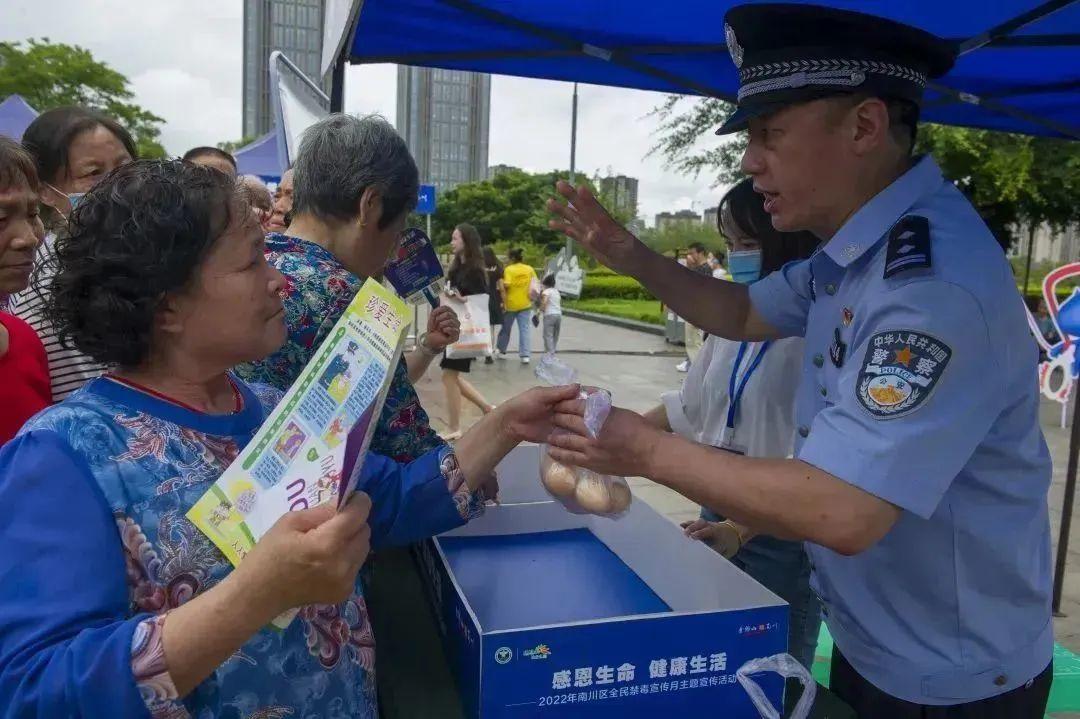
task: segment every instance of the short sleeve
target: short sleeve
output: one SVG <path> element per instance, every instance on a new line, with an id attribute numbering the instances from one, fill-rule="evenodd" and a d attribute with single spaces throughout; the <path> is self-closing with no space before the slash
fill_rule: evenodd
<path id="1" fill-rule="evenodd" d="M 930 280 L 910 283 L 889 292 L 860 326 L 835 384 L 837 395 L 814 419 L 808 437 L 797 454 L 800 459 L 923 518 L 931 517 L 954 478 L 960 473 L 1001 412 L 1005 371 L 1003 360 L 1005 349 L 991 347 L 988 324 L 976 299 L 965 289 L 945 282 Z"/>
<path id="2" fill-rule="evenodd" d="M 137 637 L 149 615 L 131 615 L 122 546 L 112 514 L 86 466 L 55 433 L 41 430 L 24 433 L 0 449 L 0 502 L 13 510 L 0 513 L 0 536 L 5 537 L 0 559 L 0 715 L 14 717 L 150 716 L 166 698 L 142 694 L 145 688 L 137 683 L 133 650 L 140 646 Z"/>
<path id="3" fill-rule="evenodd" d="M 812 276 L 811 260 L 807 259 L 789 264 L 754 283 L 749 287 L 751 303 L 755 311 L 761 316 L 784 337 L 796 336 L 801 337 L 805 335 L 808 314 L 811 303 L 810 288 Z"/>

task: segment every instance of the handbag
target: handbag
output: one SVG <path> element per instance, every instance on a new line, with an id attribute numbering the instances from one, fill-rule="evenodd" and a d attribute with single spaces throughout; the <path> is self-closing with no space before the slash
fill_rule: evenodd
<path id="1" fill-rule="evenodd" d="M 460 333 L 458 341 L 446 347 L 446 358 L 451 359 L 471 359 L 491 355 L 491 332 L 488 294 L 478 294 L 465 297 L 444 295 L 443 299 L 457 314 L 460 324 Z"/>

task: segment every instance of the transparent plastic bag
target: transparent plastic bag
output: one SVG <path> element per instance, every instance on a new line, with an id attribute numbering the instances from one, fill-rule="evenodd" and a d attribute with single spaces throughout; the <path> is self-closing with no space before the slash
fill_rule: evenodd
<path id="1" fill-rule="evenodd" d="M 736 675 L 737 680 L 751 698 L 762 719 L 780 719 L 781 715 L 771 704 L 759 685 L 750 676 L 766 672 L 775 672 L 786 678 L 796 678 L 803 686 L 803 692 L 789 719 L 806 719 L 813 704 L 816 692 L 816 685 L 809 671 L 790 655 L 785 653 L 748 661 L 737 670 Z"/>
<path id="2" fill-rule="evenodd" d="M 631 491 L 624 478 L 598 474 L 585 468 L 565 466 L 551 459 L 546 445 L 541 447 L 540 472 L 542 483 L 549 494 L 569 511 L 578 514 L 591 514 L 615 518 L 626 512 L 632 501 Z M 594 437 L 598 436 L 611 409 L 611 394 L 605 390 L 583 390 L 579 397 L 585 400 L 584 422 L 589 433 Z M 539 379 L 554 386 L 572 384 L 577 381 L 576 371 L 553 355 L 545 354 L 538 363 L 535 372 Z"/>

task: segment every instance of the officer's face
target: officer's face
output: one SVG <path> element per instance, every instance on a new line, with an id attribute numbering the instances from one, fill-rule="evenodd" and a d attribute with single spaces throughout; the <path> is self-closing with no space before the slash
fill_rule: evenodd
<path id="1" fill-rule="evenodd" d="M 846 198 L 851 192 L 851 150 L 843 142 L 844 134 L 837 131 L 826 101 L 814 101 L 784 108 L 773 114 L 750 120 L 748 144 L 742 160 L 742 170 L 754 179 L 754 189 L 763 195 L 764 208 L 770 215 L 775 228 L 782 231 L 808 230 L 825 239 L 831 236 L 845 219 Z"/>

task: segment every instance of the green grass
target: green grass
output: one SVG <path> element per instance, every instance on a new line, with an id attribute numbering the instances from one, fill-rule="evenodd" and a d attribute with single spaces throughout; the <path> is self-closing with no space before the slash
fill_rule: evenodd
<path id="1" fill-rule="evenodd" d="M 636 320 L 658 325 L 662 325 L 664 321 L 660 303 L 654 300 L 602 298 L 579 300 L 565 300 L 564 304 L 569 308 L 627 319 Z"/>

